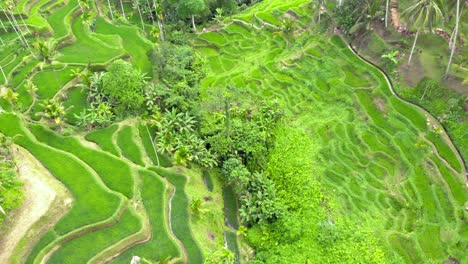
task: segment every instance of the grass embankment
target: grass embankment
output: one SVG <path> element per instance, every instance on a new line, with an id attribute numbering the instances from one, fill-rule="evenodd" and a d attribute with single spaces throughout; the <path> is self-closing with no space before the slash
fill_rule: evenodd
<path id="1" fill-rule="evenodd" d="M 134 163 L 138 165 L 145 166 L 143 159 L 143 154 L 137 144 L 136 140 L 136 136 L 134 130 L 132 126 L 125 126 L 118 131 L 117 140 L 118 147 L 120 148 L 122 155 Z"/>
<path id="2" fill-rule="evenodd" d="M 141 221 L 132 208 L 128 208 L 119 220 L 111 227 L 98 230 L 77 238 L 65 244 L 56 251 L 53 254 L 48 261 L 48 263 L 86 263 L 96 255 L 107 248 L 112 246 L 121 240 L 139 231 L 142 225 Z"/>
<path id="3" fill-rule="evenodd" d="M 112 155 L 99 150 L 95 150 L 85 147 L 75 137 L 64 137 L 57 134 L 41 125 L 31 125 L 31 130 L 38 140 L 58 149 L 69 152 L 90 166 L 94 170 L 97 172 L 103 181 L 110 189 L 123 194 L 124 195 L 129 198 L 133 197 L 133 172 L 128 164 Z"/>
<path id="4" fill-rule="evenodd" d="M 185 191 L 185 187 L 187 182 L 186 176 L 169 171 L 170 170 L 155 167 L 150 169 L 164 177 L 174 186 L 175 190 L 171 202 L 171 226 L 175 235 L 182 243 L 185 249 L 189 263 L 203 263 L 203 254 L 193 236 L 190 223 L 189 200 Z"/>
<path id="5" fill-rule="evenodd" d="M 113 141 L 113 135 L 115 134 L 119 127 L 116 123 L 114 125 L 101 129 L 93 131 L 86 135 L 85 138 L 89 141 L 93 142 L 100 146 L 102 150 L 110 153 L 116 156 L 120 156 L 120 152 L 116 145 Z"/>
<path id="6" fill-rule="evenodd" d="M 105 186 L 98 180 L 96 175 L 80 161 L 73 156 L 65 152 L 54 149 L 38 142 L 24 126 L 21 120 L 16 115 L 4 113 L 0 115 L 0 121 L 3 125 L 0 127 L 0 131 L 6 135 L 15 139 L 15 143 L 25 148 L 33 155 L 58 179 L 70 190 L 75 200 L 72 208 L 54 227 L 54 234 L 62 235 L 87 225 L 105 220 L 112 216 L 119 206 L 121 199 L 118 195 L 112 193 L 106 190 Z M 39 253 L 39 247 L 46 245 L 52 238 L 49 234 L 39 242 L 33 252 Z M 29 260 L 34 259 L 35 255 L 30 255 Z"/>
<path id="7" fill-rule="evenodd" d="M 169 191 L 167 186 L 158 175 L 151 171 L 144 171 L 140 171 L 141 181 L 141 198 L 148 215 L 152 230 L 152 235 L 150 240 L 142 244 L 132 247 L 117 258 L 113 263 L 129 263 L 133 256 L 139 256 L 154 262 L 164 259 L 168 257 L 177 258 L 181 256 L 181 254 L 176 243 L 170 235 L 168 229 L 168 213 L 167 211 Z"/>
<path id="8" fill-rule="evenodd" d="M 172 164 L 168 157 L 158 152 L 157 151 L 156 147 L 153 147 L 153 141 L 155 146 L 157 142 L 154 142 L 153 135 L 155 135 L 155 129 L 153 129 L 149 127 L 147 128 L 144 124 L 143 126 L 142 124 L 138 126 L 139 133 L 141 140 L 141 142 L 146 152 L 146 154 L 151 160 L 153 164 L 153 165 L 158 166 L 158 164 L 162 167 L 170 167 L 173 165 Z"/>
<path id="9" fill-rule="evenodd" d="M 389 251 L 389 256 L 444 262 L 449 255 L 465 261 L 463 250 L 467 243 L 456 234 L 463 233 L 464 218 L 463 203 L 468 197 L 464 184 L 460 162 L 444 140 L 435 138 L 422 111 L 398 99 L 392 94 L 384 77 L 377 69 L 370 66 L 354 55 L 340 38 L 309 32 L 306 21 L 310 21 L 298 7 L 303 1 L 265 1 L 237 17 L 248 23 L 254 22 L 255 26 L 265 25 L 262 31 L 238 21 L 216 32 L 201 34 L 195 43 L 199 51 L 206 56 L 210 67 L 208 75 L 203 81 L 202 97 L 208 98 L 207 94 L 220 87 L 233 86 L 248 92 L 240 100 L 278 100 L 286 114 L 287 122 L 295 124 L 293 130 L 306 131 L 320 153 L 309 158 L 324 169 L 315 174 L 325 187 L 326 196 L 336 199 L 335 214 L 375 233 Z M 296 31 L 296 36 L 288 41 L 281 31 L 265 24 L 275 24 L 283 19 L 284 12 L 290 9 L 295 10 L 302 16 L 295 22 L 298 28 L 307 30 L 301 34 L 301 30 Z M 429 244 L 440 249 L 433 252 L 425 239 L 429 235 L 435 240 Z M 432 146 L 425 141 L 433 141 L 438 153 L 447 163 L 432 152 Z M 443 223 L 443 231 L 428 227 L 436 223 Z M 407 241 L 410 246 L 404 247 L 398 240 Z M 280 255 L 281 251 L 267 253 Z M 267 12 L 275 16 L 261 14 Z"/>

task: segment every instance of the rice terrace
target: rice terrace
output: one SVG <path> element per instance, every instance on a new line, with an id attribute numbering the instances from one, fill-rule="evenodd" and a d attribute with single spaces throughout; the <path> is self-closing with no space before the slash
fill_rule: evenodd
<path id="1" fill-rule="evenodd" d="M 456 0 L 0 0 L 0 264 L 165 263 L 299 263 L 423 263 L 468 264 L 468 2 Z"/>

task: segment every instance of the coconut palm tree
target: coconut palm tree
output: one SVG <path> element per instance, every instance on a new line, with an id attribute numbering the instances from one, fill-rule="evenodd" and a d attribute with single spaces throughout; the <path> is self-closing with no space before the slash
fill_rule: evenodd
<path id="1" fill-rule="evenodd" d="M 133 8 L 138 10 L 138 11 L 140 18 L 142 26 L 142 29 L 145 30 L 145 27 L 144 22 L 142 16 L 141 10 L 140 9 L 139 0 L 134 0 L 133 3 Z"/>
<path id="2" fill-rule="evenodd" d="M 60 82 L 54 68 L 52 64 L 54 59 L 55 59 L 58 54 L 56 41 L 54 39 L 51 39 L 47 40 L 40 40 L 34 43 L 33 46 L 33 53 L 36 58 L 42 62 L 39 65 L 41 71 L 45 64 L 50 66 L 55 78 L 58 85 L 59 86 L 61 86 Z"/>
<path id="3" fill-rule="evenodd" d="M 110 0 L 107 0 L 109 9 L 111 15 L 111 19 L 114 20 L 114 17 L 111 4 L 110 5 Z"/>
<path id="4" fill-rule="evenodd" d="M 124 1 L 120 0 L 120 2 L 122 14 L 124 18 L 125 20 L 126 18 L 124 7 L 123 2 Z"/>
<path id="5" fill-rule="evenodd" d="M 21 43 L 26 47 L 29 47 L 29 45 L 24 37 L 20 31 L 19 27 L 17 27 L 16 23 L 11 19 L 10 18 L 8 14 L 5 9 L 3 9 L 0 5 L 1 10 L 5 15 L 5 16 L 9 22 L 12 27 L 19 38 Z"/>
<path id="6" fill-rule="evenodd" d="M 354 25 L 350 28 L 349 33 L 352 34 L 358 32 L 367 32 L 371 30 L 372 24 L 376 19 L 381 17 L 382 13 L 381 6 L 381 0 L 365 0 L 362 7 L 359 11 L 360 13 Z"/>
<path id="7" fill-rule="evenodd" d="M 432 31 L 432 28 L 440 23 L 444 17 L 440 1 L 434 0 L 418 0 L 404 11 L 403 10 L 402 16 L 406 17 L 408 21 L 410 30 L 412 28 L 416 30 L 416 33 L 409 57 L 408 61 L 408 65 L 410 65 L 414 51 L 420 32 L 427 29 L 427 30 Z"/>
<path id="8" fill-rule="evenodd" d="M 16 104 L 17 100 L 18 100 L 19 94 L 15 92 L 9 87 L 7 88 L 1 90 L 3 90 L 1 94 L 1 98 L 5 99 L 7 101 L 11 104 L 13 105 Z"/>
<path id="9" fill-rule="evenodd" d="M 385 26 L 387 29 L 388 25 L 388 17 L 389 5 L 389 1 L 391 0 L 386 0 L 385 15 Z"/>
<path id="10" fill-rule="evenodd" d="M 2 66 L 0 64 L 0 71 L 1 71 L 3 76 L 5 80 L 5 84 L 8 84 L 8 79 L 4 71 Z"/>
<path id="11" fill-rule="evenodd" d="M 460 0 L 457 0 L 456 7 L 456 19 L 454 31 L 451 37 L 451 40 L 453 41 L 449 41 L 449 44 L 451 44 L 451 50 L 449 59 L 445 74 L 444 73 L 444 78 L 445 80 L 448 76 L 453 57 L 456 47 L 458 33 L 460 16 Z"/>
<path id="12" fill-rule="evenodd" d="M 8 33 L 8 31 L 5 26 L 1 19 L 0 18 L 0 23 L 5 32 Z"/>
<path id="13" fill-rule="evenodd" d="M 154 8 L 156 16 L 157 23 L 159 28 L 160 40 L 163 41 L 165 40 L 164 27 L 164 16 L 163 7 L 161 3 L 161 0 L 156 0 L 154 3 Z"/>

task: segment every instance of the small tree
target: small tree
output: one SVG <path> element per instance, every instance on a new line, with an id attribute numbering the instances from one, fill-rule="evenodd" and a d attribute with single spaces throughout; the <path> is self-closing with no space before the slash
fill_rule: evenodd
<path id="1" fill-rule="evenodd" d="M 143 109 L 144 103 L 144 92 L 146 84 L 145 78 L 147 77 L 138 70 L 132 67 L 131 63 L 121 60 L 116 60 L 108 68 L 108 72 L 102 76 L 102 86 L 101 91 L 104 95 L 108 96 L 110 101 L 116 101 L 115 113 L 119 116 L 129 115 L 138 113 Z"/>
<path id="2" fill-rule="evenodd" d="M 408 65 L 410 65 L 415 48 L 418 38 L 420 32 L 426 29 L 431 31 L 434 26 L 439 24 L 444 16 L 442 9 L 438 0 L 418 0 L 404 11 L 403 11 L 402 15 L 408 19 L 409 24 L 409 28 L 412 28 L 416 30 L 416 34 L 414 40 L 408 60 Z"/>
<path id="3" fill-rule="evenodd" d="M 194 32 L 196 33 L 197 31 L 195 23 L 195 16 L 197 16 L 201 14 L 206 8 L 206 6 L 204 0 L 183 0 L 185 1 L 181 1 L 179 8 L 179 14 L 183 17 L 191 17 L 192 25 Z"/>

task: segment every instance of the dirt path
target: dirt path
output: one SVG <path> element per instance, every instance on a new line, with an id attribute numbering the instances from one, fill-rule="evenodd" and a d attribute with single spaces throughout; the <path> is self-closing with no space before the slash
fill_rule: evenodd
<path id="1" fill-rule="evenodd" d="M 66 188 L 53 177 L 30 153 L 23 149 L 18 147 L 13 147 L 13 152 L 17 165 L 20 180 L 24 182 L 24 193 L 25 197 L 22 206 L 11 213 L 5 222 L 4 226 L 8 226 L 7 230 L 0 234 L 0 263 L 7 263 L 11 256 L 15 255 L 16 258 L 21 259 L 16 253 L 21 255 L 25 252 L 40 238 L 40 234 L 47 230 L 53 224 L 66 212 L 72 201 Z M 14 250 L 21 240 L 22 245 L 20 249 Z M 50 210 L 54 217 L 45 217 Z M 51 210 L 59 208 L 61 210 Z"/>

